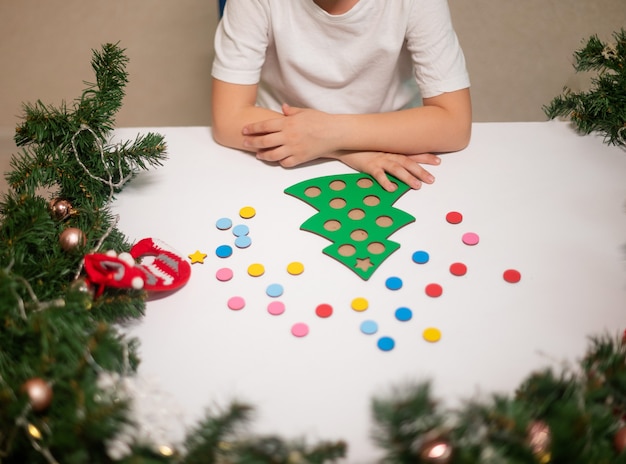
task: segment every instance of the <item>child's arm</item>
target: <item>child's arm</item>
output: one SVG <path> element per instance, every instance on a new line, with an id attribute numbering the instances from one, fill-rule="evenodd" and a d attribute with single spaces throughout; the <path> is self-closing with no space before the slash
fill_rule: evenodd
<path id="1" fill-rule="evenodd" d="M 224 146 L 251 151 L 256 151 L 244 147 L 244 137 L 242 128 L 248 124 L 269 119 L 284 118 L 283 114 L 264 108 L 256 106 L 257 85 L 243 85 L 227 83 L 214 78 L 212 82 L 212 131 L 215 141 Z"/>
<path id="2" fill-rule="evenodd" d="M 386 173 L 392 174 L 413 188 L 419 188 L 422 182 L 430 183 L 434 182 L 434 177 L 418 163 L 436 165 L 441 161 L 437 156 L 416 150 L 406 156 L 385 150 L 358 148 L 350 149 L 334 148 L 342 145 L 329 137 L 332 132 L 342 135 L 342 131 L 333 131 L 327 125 L 335 118 L 349 120 L 351 116 L 332 115 L 318 111 L 284 107 L 287 116 L 270 110 L 255 106 L 257 85 L 244 85 L 232 84 L 213 79 L 212 111 L 213 115 L 213 136 L 217 142 L 223 145 L 256 153 L 257 158 L 265 160 L 278 162 L 285 167 L 291 167 L 318 158 L 334 158 L 357 170 L 371 174 L 386 190 L 393 190 L 393 186 L 386 177 Z M 277 146 L 270 140 L 275 137 L 292 137 L 305 145 L 299 155 L 281 156 L 281 152 L 288 153 L 296 146 L 293 142 Z M 268 124 L 274 132 L 260 132 L 244 135 L 252 127 L 256 130 L 261 130 Z M 281 120 L 288 121 L 287 125 L 279 130 L 274 129 Z M 269 149 L 253 147 L 254 143 L 268 144 Z M 375 120 L 377 115 L 357 115 L 366 118 L 372 116 Z M 454 151 L 443 148 L 437 151 Z M 397 113 L 383 113 L 391 116 Z M 377 124 L 373 119 L 370 123 Z"/>
<path id="3" fill-rule="evenodd" d="M 244 149 L 258 152 L 259 158 L 269 161 L 280 161 L 282 165 L 293 166 L 343 150 L 358 151 L 372 151 L 405 154 L 458 151 L 468 145 L 471 129 L 471 102 L 468 88 L 425 99 L 424 106 L 400 111 L 369 114 L 331 114 L 309 109 L 293 108 L 286 106 L 282 109 L 287 118 L 272 118 L 244 126 Z"/>

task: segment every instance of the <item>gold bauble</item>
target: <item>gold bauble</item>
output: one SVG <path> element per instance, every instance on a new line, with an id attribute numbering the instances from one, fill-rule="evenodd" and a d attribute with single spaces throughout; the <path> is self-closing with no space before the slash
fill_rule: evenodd
<path id="1" fill-rule="evenodd" d="M 536 458 L 538 459 L 541 464 L 546 464 L 550 462 L 551 458 L 551 432 L 549 426 L 543 421 L 538 420 L 530 423 L 527 430 L 528 435 L 527 436 L 528 444 Z"/>
<path id="2" fill-rule="evenodd" d="M 40 412 L 48 408 L 52 400 L 52 388 L 44 379 L 35 377 L 28 380 L 22 385 L 22 389 L 28 396 L 31 407 L 35 412 Z"/>
<path id="3" fill-rule="evenodd" d="M 420 457 L 424 462 L 436 464 L 447 464 L 451 462 L 453 449 L 450 443 L 442 439 L 436 439 L 425 442 L 420 451 Z"/>
<path id="4" fill-rule="evenodd" d="M 86 242 L 86 238 L 84 233 L 78 228 L 71 227 L 64 230 L 60 235 L 59 240 L 60 244 L 64 251 L 69 252 L 74 251 L 79 248 L 85 246 Z"/>
<path id="5" fill-rule="evenodd" d="M 71 214 L 72 210 L 72 206 L 70 202 L 66 200 L 62 199 L 54 199 L 50 201 L 50 208 L 53 218 L 60 221 L 66 218 Z"/>
<path id="6" fill-rule="evenodd" d="M 618 453 L 622 453 L 626 448 L 626 426 L 622 427 L 615 433 L 614 438 L 614 444 L 615 448 Z"/>
<path id="7" fill-rule="evenodd" d="M 93 301 L 95 297 L 95 290 L 90 282 L 84 277 L 79 277 L 73 281 L 70 285 L 70 289 L 75 292 L 79 294 L 83 297 L 83 302 L 87 310 L 90 310 L 93 304 Z"/>

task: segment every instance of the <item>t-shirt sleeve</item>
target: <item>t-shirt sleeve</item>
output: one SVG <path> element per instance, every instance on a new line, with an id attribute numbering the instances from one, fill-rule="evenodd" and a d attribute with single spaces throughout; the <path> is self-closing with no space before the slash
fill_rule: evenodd
<path id="1" fill-rule="evenodd" d="M 212 77 L 230 83 L 247 85 L 259 83 L 261 69 L 265 61 L 265 57 L 269 39 L 269 9 L 267 3 L 263 0 L 228 0 L 225 7 L 223 16 L 218 25 L 214 39 L 215 55 L 212 68 Z"/>
<path id="2" fill-rule="evenodd" d="M 470 81 L 466 66 L 465 58 L 452 24 L 449 8 L 446 0 L 418 0 L 413 2 L 413 6 L 406 34 L 407 47 L 412 57 L 415 75 L 422 97 L 427 98 L 469 87 Z"/>

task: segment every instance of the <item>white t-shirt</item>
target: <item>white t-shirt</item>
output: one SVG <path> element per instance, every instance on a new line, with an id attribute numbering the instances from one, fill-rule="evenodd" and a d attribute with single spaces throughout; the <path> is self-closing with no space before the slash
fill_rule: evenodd
<path id="1" fill-rule="evenodd" d="M 257 105 L 279 111 L 283 102 L 293 106 L 311 108 L 332 113 L 372 113 L 398 110 L 418 104 L 421 96 L 429 97 L 469 87 L 470 83 L 463 54 L 453 28 L 446 0 L 359 0 L 353 8 L 341 15 L 330 15 L 311 0 L 228 0 L 215 37 L 215 57 L 212 74 L 216 79 L 235 84 L 259 84 Z"/>

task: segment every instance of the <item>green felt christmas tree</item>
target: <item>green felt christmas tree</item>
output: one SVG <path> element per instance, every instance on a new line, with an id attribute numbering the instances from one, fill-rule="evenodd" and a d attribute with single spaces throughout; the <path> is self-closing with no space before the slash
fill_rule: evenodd
<path id="1" fill-rule="evenodd" d="M 396 179 L 392 179 L 398 187 L 394 192 L 387 192 L 369 175 L 358 173 L 319 177 L 301 182 L 286 189 L 285 193 L 295 196 L 317 209 L 318 213 L 303 223 L 301 229 L 318 234 L 334 242 L 322 251 L 339 261 L 365 280 L 369 279 L 382 263 L 386 259 L 401 246 L 397 243 L 389 240 L 389 236 L 399 229 L 415 220 L 413 216 L 392 206 L 398 198 L 408 191 L 410 187 Z"/>

